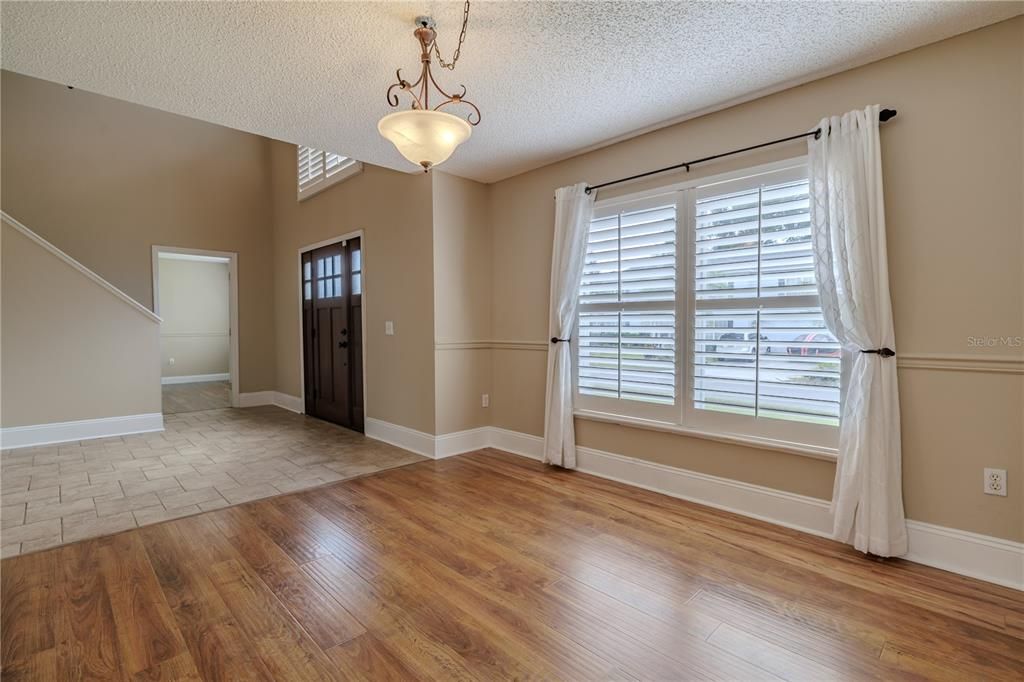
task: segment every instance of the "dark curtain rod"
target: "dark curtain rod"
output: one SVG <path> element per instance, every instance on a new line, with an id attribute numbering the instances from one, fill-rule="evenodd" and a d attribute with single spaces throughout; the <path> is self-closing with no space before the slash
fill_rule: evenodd
<path id="1" fill-rule="evenodd" d="M 691 166 L 710 161 L 778 144 L 792 141 L 812 136 L 817 139 L 822 133 L 822 129 L 818 128 L 812 131 L 783 138 L 702 158 L 638 174 L 588 187 L 584 190 L 588 194 L 599 189 L 629 181 L 677 169 L 685 168 L 688 173 Z M 879 122 L 886 122 L 897 115 L 897 111 L 893 109 L 882 109 L 879 114 Z"/>

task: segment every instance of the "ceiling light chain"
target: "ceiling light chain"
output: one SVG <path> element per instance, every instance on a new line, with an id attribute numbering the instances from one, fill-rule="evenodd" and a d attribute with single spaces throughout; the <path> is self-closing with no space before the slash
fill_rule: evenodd
<path id="1" fill-rule="evenodd" d="M 452 61 L 449 63 L 445 62 L 441 55 L 436 39 L 433 44 L 434 52 L 439 65 L 444 68 L 450 70 L 454 70 L 456 64 L 460 56 L 461 48 L 465 39 L 468 23 L 470 5 L 470 1 L 466 0 L 464 8 L 464 13 L 461 31 L 457 47 L 453 55 Z"/>
<path id="2" fill-rule="evenodd" d="M 465 4 L 462 28 L 457 47 L 450 63 L 443 61 L 437 46 L 433 19 L 429 17 L 417 17 L 414 34 L 420 45 L 421 72 L 418 79 L 411 83 L 401 77 L 401 68 L 396 71 L 397 80 L 386 91 L 389 106 L 398 107 L 400 103 L 400 93 L 405 92 L 411 99 L 411 109 L 384 116 L 377 126 L 382 136 L 391 141 L 405 158 L 427 170 L 449 158 L 457 146 L 469 138 L 473 127 L 480 123 L 481 113 L 475 104 L 465 99 L 466 89 L 463 84 L 461 93 L 449 94 L 437 82 L 431 70 L 432 53 L 443 68 L 453 70 L 459 58 L 468 27 L 469 0 Z M 471 110 L 464 119 L 440 110 L 446 107 L 460 104 L 468 106 Z M 431 86 L 445 99 L 431 108 L 430 95 Z"/>

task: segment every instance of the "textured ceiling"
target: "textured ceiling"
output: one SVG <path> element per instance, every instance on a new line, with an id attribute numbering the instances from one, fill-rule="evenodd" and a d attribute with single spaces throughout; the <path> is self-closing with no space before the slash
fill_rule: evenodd
<path id="1" fill-rule="evenodd" d="M 464 84 L 484 114 L 482 123 L 443 169 L 488 183 L 563 158 L 572 153 L 732 102 L 868 62 L 1008 18 L 1024 11 L 1020 2 L 477 2 L 472 7 L 468 34 L 456 72 L 437 71 L 442 85 Z M 408 78 L 418 67 L 418 47 L 411 33 L 413 17 L 427 12 L 436 18 L 443 55 L 450 58 L 461 20 L 462 3 L 425 1 L 410 3 L 154 3 L 2 2 L 2 66 L 6 69 L 278 139 L 325 148 L 372 163 L 410 171 L 414 169 L 376 132 L 376 120 L 390 111 L 383 95 L 399 66 Z"/>

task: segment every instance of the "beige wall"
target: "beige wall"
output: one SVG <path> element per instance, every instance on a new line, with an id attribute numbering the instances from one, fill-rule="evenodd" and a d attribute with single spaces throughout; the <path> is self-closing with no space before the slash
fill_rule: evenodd
<path id="1" fill-rule="evenodd" d="M 636 138 L 499 182 L 491 187 L 493 298 L 493 336 L 499 340 L 531 340 L 541 345 L 546 335 L 554 189 L 583 180 L 596 183 L 812 128 L 821 117 L 876 103 L 896 108 L 900 114 L 882 132 L 891 282 L 900 358 L 927 355 L 955 356 L 973 369 L 984 356 L 1021 356 L 1021 348 L 971 348 L 967 337 L 1024 335 L 1024 217 L 1022 213 L 1024 17 L 1012 20 Z M 900 373 L 903 425 L 905 501 L 909 518 L 1024 541 L 1024 378 L 1019 374 L 910 368 L 907 362 Z M 813 459 L 577 420 L 580 444 L 822 498 L 830 498 L 833 465 Z M 540 435 L 543 427 L 544 351 L 494 349 L 492 420 L 496 426 Z M 803 154 L 806 149 L 799 143 L 692 169 L 690 177 L 713 174 Z M 1003 499 L 980 493 L 984 466 L 1008 469 L 1009 495 Z M 630 191 L 680 179 L 678 175 L 632 186 Z"/>
<path id="2" fill-rule="evenodd" d="M 245 392 L 274 389 L 273 308 L 267 302 L 273 300 L 272 240 L 269 183 L 268 139 L 4 71 L 2 75 L 2 149 L 0 153 L 3 210 L 148 307 L 152 305 L 152 244 L 238 252 L 240 351 L 240 389 Z"/>
<path id="3" fill-rule="evenodd" d="M 3 350 L 0 371 L 0 425 L 10 427 L 161 412 L 158 344 L 159 324 L 114 295 L 4 222 L 0 242 L 0 346 Z"/>
<path id="4" fill-rule="evenodd" d="M 357 230 L 364 230 L 367 416 L 434 434 L 488 425 L 539 435 L 542 431 L 553 194 L 555 188 L 583 180 L 598 182 L 808 129 L 822 117 L 877 102 L 901 112 L 882 130 L 891 279 L 898 338 L 904 442 L 904 488 L 908 514 L 913 519 L 1024 541 L 1024 375 L 982 371 L 981 358 L 1020 356 L 1021 348 L 969 346 L 969 337 L 1024 336 L 1024 91 L 1024 19 L 1019 18 L 569 159 L 486 187 L 441 173 L 405 174 L 366 165 L 364 172 L 300 203 L 295 200 L 295 147 L 20 76 L 3 72 L 3 208 L 141 301 L 151 302 L 150 247 L 153 243 L 239 252 L 241 390 L 273 389 L 300 396 L 298 248 Z M 829 498 L 834 467 L 827 461 L 679 436 L 577 420 L 580 444 L 812 496 Z M 695 168 L 689 177 L 719 173 L 803 154 L 799 143 Z M 981 470 L 986 466 L 1008 469 L 1010 494 L 1004 498 L 981 495 Z M 31 351 L 7 348 L 8 316 L 4 300 L 4 361 Z M 632 191 L 679 179 L 677 174 L 616 191 Z M 491 408 L 480 408 L 480 393 L 490 391 Z M 395 321 L 395 336 L 384 335 L 384 320 Z"/>
<path id="5" fill-rule="evenodd" d="M 229 373 L 230 340 L 229 333 L 229 271 L 227 263 L 166 258 L 159 258 L 159 313 L 162 320 L 160 333 L 161 377 L 173 377 Z"/>
<path id="6" fill-rule="evenodd" d="M 490 409 L 482 407 L 482 395 L 491 393 L 491 353 L 487 343 L 491 334 L 491 240 L 488 186 L 436 171 L 432 175 L 433 233 L 435 388 L 435 433 L 442 434 L 482 427 L 490 423 Z"/>
<path id="7" fill-rule="evenodd" d="M 296 146 L 277 142 L 271 144 L 274 238 L 274 292 L 276 359 L 276 390 L 295 396 L 301 395 L 298 256 L 301 247 L 363 229 L 363 304 L 366 310 L 365 336 L 367 385 L 365 416 L 434 434 L 433 292 L 431 191 L 430 176 L 421 173 L 405 174 L 365 164 L 363 172 L 301 202 L 296 201 Z M 394 321 L 395 335 L 385 336 L 386 320 Z"/>

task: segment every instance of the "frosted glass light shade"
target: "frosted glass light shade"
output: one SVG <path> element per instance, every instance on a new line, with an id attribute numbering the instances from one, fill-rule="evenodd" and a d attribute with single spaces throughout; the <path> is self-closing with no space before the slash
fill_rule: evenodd
<path id="1" fill-rule="evenodd" d="M 394 113 L 386 116 L 379 121 L 378 128 L 381 135 L 393 143 L 399 152 L 411 162 L 428 169 L 447 160 L 458 146 L 470 137 L 472 128 L 466 120 L 444 112 L 413 109 Z"/>

